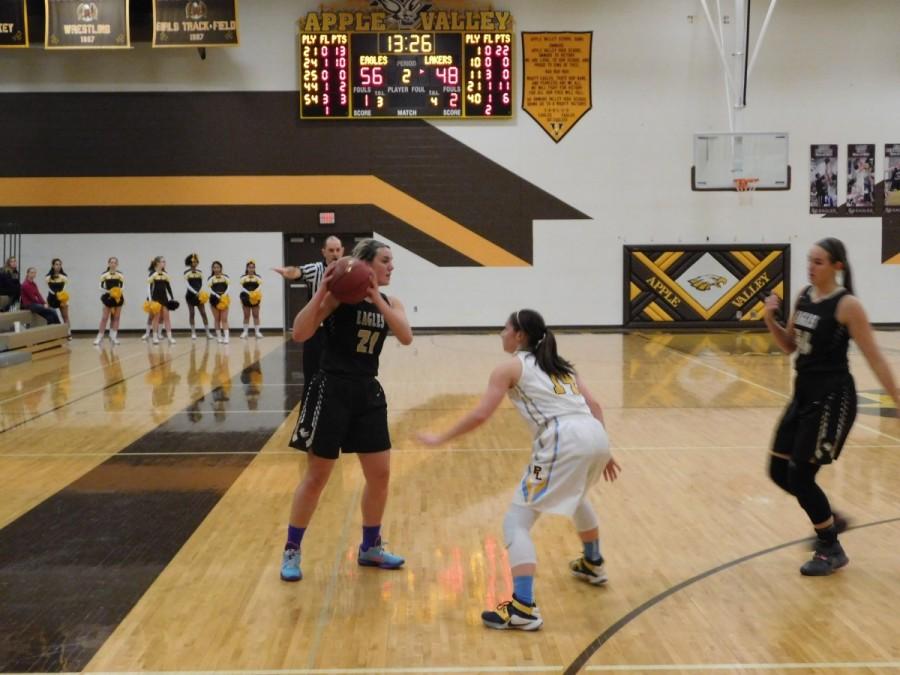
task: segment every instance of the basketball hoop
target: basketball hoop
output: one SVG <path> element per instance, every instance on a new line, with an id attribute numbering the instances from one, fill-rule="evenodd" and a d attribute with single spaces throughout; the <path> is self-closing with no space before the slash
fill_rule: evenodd
<path id="1" fill-rule="evenodd" d="M 752 205 L 752 196 L 759 181 L 759 178 L 751 178 L 735 178 L 733 181 L 735 189 L 739 196 L 739 206 L 747 206 Z"/>
<path id="2" fill-rule="evenodd" d="M 754 191 L 759 180 L 758 178 L 735 178 L 733 181 L 736 192 L 750 192 Z"/>

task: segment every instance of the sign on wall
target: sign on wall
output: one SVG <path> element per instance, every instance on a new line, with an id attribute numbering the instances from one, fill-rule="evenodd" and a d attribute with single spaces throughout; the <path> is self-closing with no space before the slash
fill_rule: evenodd
<path id="1" fill-rule="evenodd" d="M 29 46 L 26 0 L 0 0 L 0 48 L 20 48 Z"/>
<path id="2" fill-rule="evenodd" d="M 45 0 L 46 23 L 45 28 L 45 49 L 118 49 L 131 48 L 130 37 L 128 0 Z"/>
<path id="3" fill-rule="evenodd" d="M 838 205 L 837 185 L 838 179 L 838 146 L 834 144 L 817 144 L 810 146 L 809 193 L 810 214 L 817 214 L 833 213 L 837 211 Z"/>
<path id="4" fill-rule="evenodd" d="M 555 142 L 559 142 L 592 107 L 591 79 L 592 32 L 522 32 L 524 72 L 523 108 Z"/>
<path id="5" fill-rule="evenodd" d="M 153 0 L 153 47 L 190 47 L 233 46 L 238 44 L 238 13 L 237 0 Z"/>
<path id="6" fill-rule="evenodd" d="M 850 144 L 848 148 L 847 160 L 848 164 L 847 185 L 847 205 L 851 215 L 856 214 L 868 215 L 874 213 L 875 171 L 875 144 Z"/>
<path id="7" fill-rule="evenodd" d="M 885 175 L 885 214 L 900 214 L 900 143 L 889 144 L 885 144 L 885 161 L 884 165 Z"/>
<path id="8" fill-rule="evenodd" d="M 783 299 L 789 296 L 789 244 L 718 245 L 624 246 L 624 312 L 623 325 L 627 327 L 655 327 L 666 328 L 691 326 L 724 327 L 749 327 L 762 325 L 764 300 L 772 292 Z"/>

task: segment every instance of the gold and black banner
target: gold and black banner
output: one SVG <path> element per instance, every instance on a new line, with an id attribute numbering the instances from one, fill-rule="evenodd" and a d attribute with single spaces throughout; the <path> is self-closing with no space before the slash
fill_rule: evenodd
<path id="1" fill-rule="evenodd" d="M 0 0 L 0 48 L 20 48 L 29 46 L 26 0 Z"/>
<path id="2" fill-rule="evenodd" d="M 46 21 L 45 26 L 45 49 L 118 49 L 131 48 L 130 38 L 128 0 L 45 0 Z"/>
<path id="3" fill-rule="evenodd" d="M 233 46 L 238 44 L 238 0 L 153 0 L 153 47 L 198 47 Z"/>
<path id="4" fill-rule="evenodd" d="M 771 293 L 789 299 L 789 245 L 718 245 L 624 246 L 624 327 L 686 327 L 702 325 L 706 327 L 754 327 L 762 324 L 764 300 Z M 789 307 L 785 304 L 782 312 L 786 315 Z"/>

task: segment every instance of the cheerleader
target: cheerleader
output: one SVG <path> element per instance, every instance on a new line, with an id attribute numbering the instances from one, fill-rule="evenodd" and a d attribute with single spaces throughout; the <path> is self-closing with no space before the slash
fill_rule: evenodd
<path id="1" fill-rule="evenodd" d="M 196 341 L 195 318 L 195 312 L 199 312 L 203 323 L 207 339 L 213 339 L 209 328 L 207 315 L 205 309 L 205 305 L 209 294 L 202 292 L 203 279 L 202 272 L 198 269 L 199 259 L 196 253 L 192 253 L 185 260 L 185 265 L 189 268 L 184 271 L 184 277 L 187 283 L 185 298 L 189 313 L 189 322 L 191 330 L 191 339 Z"/>
<path id="2" fill-rule="evenodd" d="M 152 316 L 151 332 L 153 344 L 159 344 L 159 327 L 161 318 L 165 327 L 170 345 L 175 343 L 171 327 L 170 311 L 178 308 L 179 304 L 174 298 L 169 277 L 165 269 L 166 262 L 164 256 L 158 256 L 153 259 L 148 271 L 152 272 L 148 280 L 148 310 Z"/>
<path id="3" fill-rule="evenodd" d="M 214 322 L 217 342 L 227 344 L 229 343 L 228 311 L 230 304 L 230 298 L 227 291 L 229 284 L 229 277 L 223 273 L 222 262 L 214 261 L 211 266 L 211 274 L 207 280 L 210 291 L 210 304 Z"/>
<path id="4" fill-rule="evenodd" d="M 68 282 L 68 278 L 64 271 L 61 259 L 55 257 L 51 262 L 51 267 L 46 277 L 49 290 L 47 298 L 47 302 L 48 306 L 58 311 L 61 316 L 63 322 L 70 327 L 68 307 L 69 293 L 65 290 Z"/>
<path id="5" fill-rule="evenodd" d="M 240 295 L 243 312 L 243 330 L 240 337 L 245 340 L 248 336 L 249 325 L 251 313 L 253 318 L 256 338 L 262 338 L 263 336 L 260 331 L 260 321 L 259 317 L 261 298 L 259 287 L 263 280 L 256 275 L 255 260 L 249 260 L 246 265 L 244 274 L 239 281 L 243 290 Z"/>
<path id="6" fill-rule="evenodd" d="M 122 291 L 124 284 L 124 276 L 118 270 L 118 260 L 115 256 L 108 258 L 108 266 L 105 272 L 100 276 L 100 288 L 102 293 L 100 299 L 103 306 L 102 315 L 94 345 L 98 345 L 102 342 L 108 321 L 110 342 L 115 345 L 120 344 L 117 335 L 124 298 Z"/>

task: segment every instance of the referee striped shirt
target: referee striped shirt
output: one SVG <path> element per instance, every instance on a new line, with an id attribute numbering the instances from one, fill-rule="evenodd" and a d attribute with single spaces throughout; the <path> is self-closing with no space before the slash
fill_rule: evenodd
<path id="1" fill-rule="evenodd" d="M 318 262 L 297 266 L 301 273 L 301 277 L 310 287 L 311 291 L 311 295 L 315 295 L 322 281 L 324 275 L 325 267 L 324 262 Z"/>

